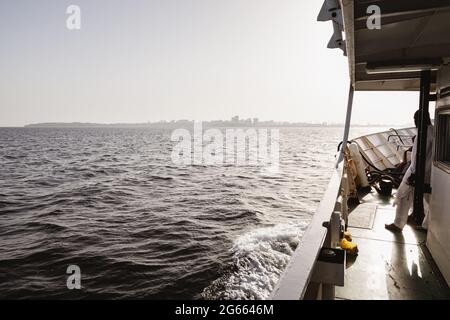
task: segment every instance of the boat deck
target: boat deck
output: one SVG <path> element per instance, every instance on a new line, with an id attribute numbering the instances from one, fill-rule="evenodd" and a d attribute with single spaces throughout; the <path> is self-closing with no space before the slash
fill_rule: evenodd
<path id="1" fill-rule="evenodd" d="M 395 209 L 392 204 L 393 198 L 383 198 L 373 191 L 361 197 L 361 204 L 355 207 L 349 216 L 349 228 L 354 242 L 358 244 L 359 252 L 358 256 L 354 257 L 347 256 L 347 261 L 344 287 L 336 287 L 336 299 L 361 299 L 365 300 L 378 299 L 450 299 L 450 290 L 434 262 L 425 245 L 426 239 L 426 232 L 406 226 L 402 233 L 394 233 L 384 229 L 384 224 L 393 222 L 395 214 Z"/>

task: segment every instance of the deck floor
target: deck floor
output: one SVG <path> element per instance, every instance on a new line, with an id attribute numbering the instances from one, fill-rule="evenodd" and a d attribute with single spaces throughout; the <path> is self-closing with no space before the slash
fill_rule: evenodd
<path id="1" fill-rule="evenodd" d="M 349 215 L 358 215 L 359 210 L 363 215 L 369 206 L 376 206 L 375 216 L 370 228 L 354 227 L 349 227 L 354 242 L 358 244 L 359 254 L 354 258 L 347 256 L 347 262 L 344 287 L 336 287 L 336 299 L 360 299 L 364 300 L 381 299 L 450 299 L 450 290 L 435 264 L 425 245 L 426 239 L 426 232 L 416 230 L 407 225 L 402 233 L 394 233 L 384 229 L 384 224 L 393 222 L 395 214 L 395 209 L 392 205 L 392 199 L 382 199 L 373 191 L 363 197 L 360 204 Z"/>

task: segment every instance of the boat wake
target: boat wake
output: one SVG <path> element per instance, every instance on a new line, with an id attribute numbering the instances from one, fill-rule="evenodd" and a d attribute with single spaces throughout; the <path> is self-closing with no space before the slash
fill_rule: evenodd
<path id="1" fill-rule="evenodd" d="M 205 299 L 266 299 L 273 290 L 281 274 L 287 265 L 291 256 L 298 244 L 304 231 L 308 225 L 305 221 L 293 224 L 279 224 L 272 227 L 261 228 L 253 230 L 243 235 L 236 240 L 231 250 L 233 261 L 231 269 L 222 276 L 214 281 L 211 285 L 204 289 L 202 296 Z"/>

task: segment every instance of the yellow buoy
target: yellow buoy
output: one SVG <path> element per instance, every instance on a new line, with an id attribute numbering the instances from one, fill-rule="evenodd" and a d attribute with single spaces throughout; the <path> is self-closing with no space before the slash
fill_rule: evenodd
<path id="1" fill-rule="evenodd" d="M 349 241 L 345 238 L 343 238 L 340 243 L 341 248 L 343 249 L 349 254 L 353 255 L 357 255 L 358 253 L 358 247 L 356 243 L 353 243 Z"/>

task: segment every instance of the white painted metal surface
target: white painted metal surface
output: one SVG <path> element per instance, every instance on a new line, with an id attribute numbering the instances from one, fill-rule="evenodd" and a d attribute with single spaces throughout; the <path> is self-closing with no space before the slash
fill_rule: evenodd
<path id="1" fill-rule="evenodd" d="M 342 143 L 342 144 L 338 158 L 336 165 L 336 169 L 338 166 L 342 161 L 344 158 L 344 152 L 346 149 L 347 144 L 349 136 L 349 132 L 351 123 L 351 118 L 353 105 L 354 89 L 352 85 L 350 83 L 348 98 L 346 117 L 344 132 Z"/>
<path id="2" fill-rule="evenodd" d="M 429 216 L 429 228 L 427 238 L 427 246 L 440 270 L 450 287 L 450 198 L 449 194 L 450 186 L 450 169 L 434 161 L 432 169 L 432 175 L 431 182 L 432 186 L 431 205 L 431 210 Z M 450 86 L 450 66 L 446 66 L 439 72 L 438 89 Z M 450 107 L 450 97 L 437 100 L 437 111 Z"/>

